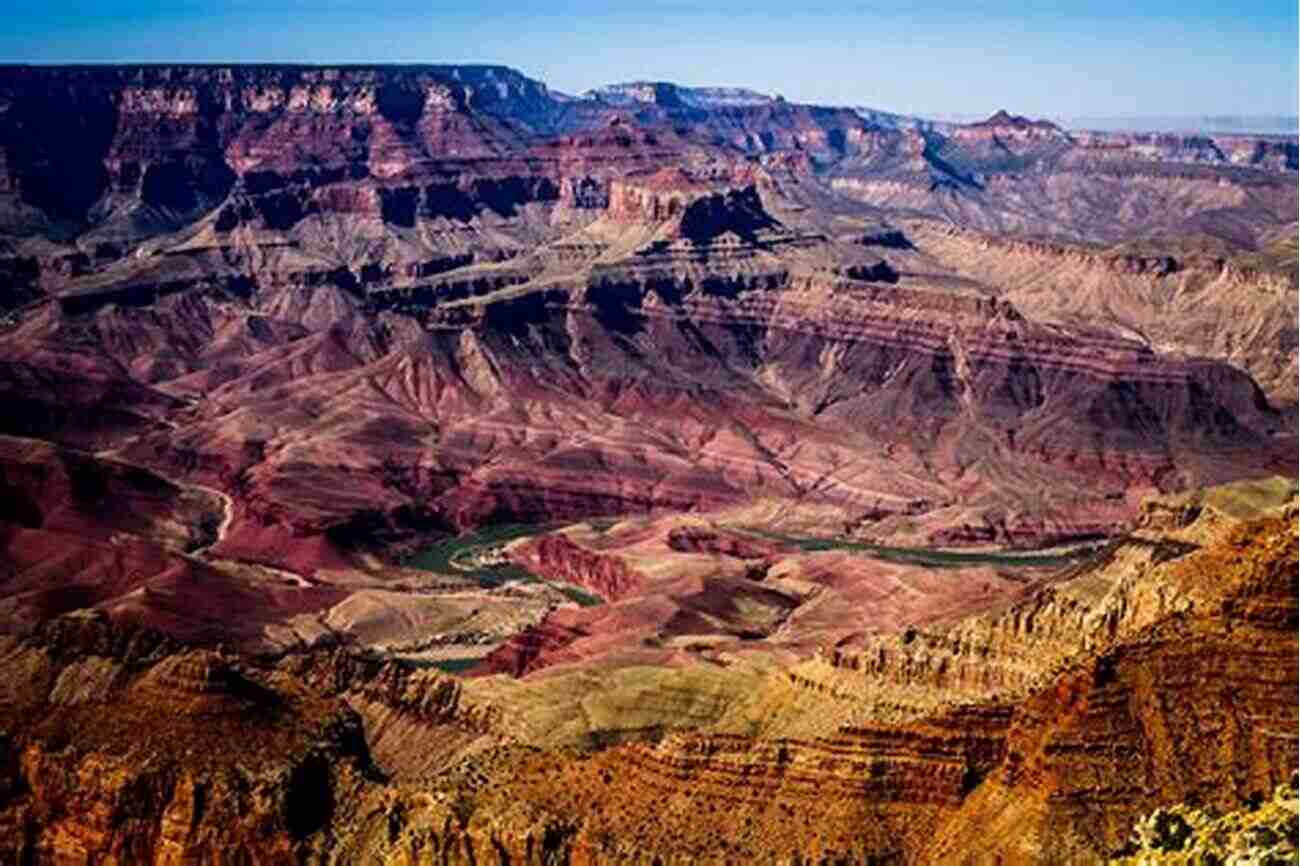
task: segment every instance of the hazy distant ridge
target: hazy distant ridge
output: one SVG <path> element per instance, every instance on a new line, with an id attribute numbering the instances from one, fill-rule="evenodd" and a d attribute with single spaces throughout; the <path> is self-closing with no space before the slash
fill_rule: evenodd
<path id="1" fill-rule="evenodd" d="M 1064 118 L 1059 122 L 1067 128 L 1112 131 L 1153 132 L 1170 132 L 1278 134 L 1295 135 L 1300 129 L 1300 119 L 1295 116 L 1221 116 L 1093 117 Z"/>
<path id="2" fill-rule="evenodd" d="M 1052 116 L 1052 120 L 1067 129 L 1080 130 L 1153 133 L 1158 132 L 1176 132 L 1210 134 L 1272 134 L 1295 135 L 1300 131 L 1300 118 L 1292 116 L 1170 115 L 1147 115 L 1143 116 L 1090 116 L 1068 117 Z M 928 115 L 937 121 L 962 124 L 981 120 L 986 116 L 978 113 L 944 113 Z"/>

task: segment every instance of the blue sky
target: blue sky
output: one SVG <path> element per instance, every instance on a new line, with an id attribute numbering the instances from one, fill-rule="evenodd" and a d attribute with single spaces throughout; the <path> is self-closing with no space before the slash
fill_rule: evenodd
<path id="1" fill-rule="evenodd" d="M 327 0 L 312 3 L 283 0 L 127 0 L 73 3 L 62 0 L 0 1 L 0 62 L 491 62 L 513 66 L 561 91 L 578 92 L 601 83 L 646 78 L 701 84 L 745 85 L 800 101 L 863 105 L 921 113 L 986 113 L 1002 106 L 1027 115 L 1058 115 L 1297 114 L 1297 6 L 1295 0 L 1236 3 L 1200 0 L 1100 0 L 1068 6 L 1031 0 L 1008 2 L 857 3 L 774 0 L 616 3 L 569 0 L 500 3 Z"/>

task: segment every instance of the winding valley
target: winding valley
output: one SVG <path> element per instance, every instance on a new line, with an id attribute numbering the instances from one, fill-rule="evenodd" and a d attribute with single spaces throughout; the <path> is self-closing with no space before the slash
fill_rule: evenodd
<path id="1" fill-rule="evenodd" d="M 0 66 L 0 864 L 1013 864 L 1100 863 L 1135 855 L 1176 809 L 1216 809 L 1221 824 L 1256 800 L 1285 811 L 1296 761 L 1297 147 L 1295 137 L 1082 132 L 1003 112 L 969 125 L 794 102 L 749 91 L 636 81 L 570 97 L 503 66 L 147 66 Z"/>

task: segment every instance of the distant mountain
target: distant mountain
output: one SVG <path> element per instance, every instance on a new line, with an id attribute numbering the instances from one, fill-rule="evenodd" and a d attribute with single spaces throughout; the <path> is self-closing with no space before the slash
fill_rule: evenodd
<path id="1" fill-rule="evenodd" d="M 624 107 L 643 105 L 653 105 L 666 108 L 686 108 L 706 111 L 711 110 L 772 105 L 786 102 L 782 96 L 765 94 L 748 88 L 738 87 L 690 87 L 667 82 L 636 81 L 606 85 L 586 91 L 579 98 Z M 846 107 L 874 127 L 899 131 L 910 130 L 948 132 L 957 124 L 949 122 L 886 111 L 863 105 L 853 105 Z"/>
<path id="2" fill-rule="evenodd" d="M 1232 809 L 1290 777 L 1297 762 L 1296 668 L 1297 142 L 1281 136 L 1076 132 L 1005 111 L 941 132 L 903 114 L 802 104 L 753 91 L 640 81 L 570 98 L 504 66 L 0 66 L 0 863 L 221 862 L 234 849 L 245 863 L 878 863 L 1100 863 L 1125 846 L 1134 820 L 1172 802 Z"/>
<path id="3" fill-rule="evenodd" d="M 1050 115 L 1050 119 L 1066 130 L 1089 131 L 1151 133 L 1239 134 L 1296 135 L 1300 128 L 1300 118 L 1293 116 L 1170 115 L 1114 116 L 1074 116 Z M 978 113 L 956 112 L 930 114 L 926 122 L 935 124 L 938 129 L 982 121 L 986 116 Z"/>
<path id="4" fill-rule="evenodd" d="M 1032 120 L 1026 117 L 1012 114 L 1003 109 L 984 120 L 969 126 L 978 129 L 1000 129 L 1007 128 L 1024 131 L 1035 130 L 1048 132 L 1059 131 L 1059 127 L 1048 120 Z"/>
<path id="5" fill-rule="evenodd" d="M 720 108 L 762 105 L 783 101 L 781 97 L 764 94 L 750 89 L 737 87 L 689 87 L 668 82 L 636 81 L 606 85 L 584 92 L 582 98 L 600 101 L 615 105 L 651 104 L 666 107 L 684 107 L 705 110 Z"/>
<path id="6" fill-rule="evenodd" d="M 1061 119 L 1060 123 L 1068 129 L 1129 132 L 1182 132 L 1228 134 L 1274 134 L 1295 135 L 1300 128 L 1300 119 L 1295 116 L 1233 116 L 1229 115 L 1199 116 L 1152 116 L 1133 117 L 1074 117 Z"/>
<path id="7" fill-rule="evenodd" d="M 951 131 L 957 124 L 946 120 L 921 117 L 885 111 L 865 106 L 855 105 L 850 108 L 862 118 L 873 125 L 887 129 L 946 133 Z"/>

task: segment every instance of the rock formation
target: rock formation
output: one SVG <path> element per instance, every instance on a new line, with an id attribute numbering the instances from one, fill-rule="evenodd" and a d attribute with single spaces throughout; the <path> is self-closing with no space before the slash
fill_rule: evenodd
<path id="1" fill-rule="evenodd" d="M 1072 132 L 1006 112 L 967 126 L 795 103 L 741 89 L 633 82 L 570 98 L 503 66 L 9 67 L 0 69 L 0 750 L 0 863 L 1089 863 L 1130 855 L 1130 832 L 1175 803 L 1234 810 L 1289 777 L 1295 751 L 1296 147 L 1293 138 Z"/>
<path id="2" fill-rule="evenodd" d="M 1058 658 L 1032 650 L 1021 655 L 1037 674 L 960 693 L 930 688 L 933 642 L 919 636 L 893 639 L 914 667 L 871 680 L 879 694 L 928 696 L 904 715 L 861 711 L 860 698 L 802 688 L 775 669 L 707 727 L 590 752 L 524 749 L 509 713 L 489 709 L 484 697 L 513 701 L 489 680 L 465 681 L 337 653 L 250 665 L 116 627 L 103 618 L 52 623 L 36 636 L 4 644 L 4 801 L 0 808 L 7 858 L 27 862 L 93 862 L 109 857 L 162 863 L 177 857 L 206 860 L 236 849 L 253 862 L 481 862 L 483 857 L 538 864 L 557 857 L 602 862 L 715 862 L 720 856 L 755 862 L 1059 862 L 1098 862 L 1130 853 L 1152 809 L 1191 800 L 1224 810 L 1268 795 L 1294 773 L 1296 709 L 1295 502 L 1242 523 L 1207 503 L 1178 529 L 1140 530 L 1153 539 L 1200 538 L 1142 571 L 1114 570 L 1117 552 L 1056 578 L 1055 592 L 1093 606 L 1081 633 L 1073 614 L 1030 598 L 995 616 L 1019 622 L 1020 639 L 988 647 L 986 656 L 1011 656 L 1042 631 L 1075 640 Z M 953 624 L 951 635 L 971 634 L 980 616 Z M 1119 581 L 1099 594 L 1098 580 Z"/>

